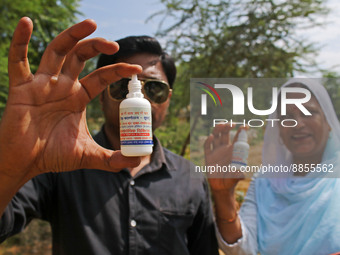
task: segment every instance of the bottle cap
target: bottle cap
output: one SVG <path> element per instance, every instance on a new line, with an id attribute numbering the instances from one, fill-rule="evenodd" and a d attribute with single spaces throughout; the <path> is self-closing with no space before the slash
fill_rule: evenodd
<path id="1" fill-rule="evenodd" d="M 242 129 L 239 134 L 238 137 L 237 141 L 242 141 L 247 142 L 247 133 L 245 129 Z"/>
<path id="2" fill-rule="evenodd" d="M 137 75 L 132 75 L 131 79 L 128 84 L 128 88 L 129 92 L 127 95 L 127 98 L 137 97 L 141 98 L 144 97 L 141 91 L 142 86 L 140 81 L 138 80 Z"/>

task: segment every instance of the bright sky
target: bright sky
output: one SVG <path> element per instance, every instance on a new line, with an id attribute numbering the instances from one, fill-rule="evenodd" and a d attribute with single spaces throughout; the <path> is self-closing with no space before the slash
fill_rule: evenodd
<path id="1" fill-rule="evenodd" d="M 155 19 L 146 23 L 145 22 L 150 15 L 165 8 L 158 0 L 102 0 L 98 1 L 90 0 L 82 0 L 80 10 L 85 15 L 79 19 L 91 18 L 95 20 L 98 26 L 97 31 L 90 37 L 103 37 L 110 40 L 116 40 L 129 35 L 154 35 L 157 31 L 159 19 Z M 318 27 L 305 31 L 301 31 L 301 34 L 307 36 L 312 41 L 317 43 L 321 48 L 317 61 L 324 68 L 329 68 L 338 65 L 336 69 L 340 75 L 340 4 L 339 0 L 327 0 L 328 4 L 331 8 L 331 12 L 326 19 L 322 19 L 327 23 L 322 27 Z M 316 77 L 315 75 L 311 74 L 311 77 Z"/>
<path id="2" fill-rule="evenodd" d="M 146 19 L 152 14 L 162 9 L 163 6 L 159 0 L 102 0 L 98 1 L 90 0 L 82 0 L 80 3 L 80 11 L 85 15 L 79 19 L 92 18 L 97 22 L 97 31 L 90 37 L 103 37 L 110 40 L 115 40 L 132 35 L 148 35 L 153 36 L 157 30 L 158 22 L 152 21 L 145 23 Z"/>

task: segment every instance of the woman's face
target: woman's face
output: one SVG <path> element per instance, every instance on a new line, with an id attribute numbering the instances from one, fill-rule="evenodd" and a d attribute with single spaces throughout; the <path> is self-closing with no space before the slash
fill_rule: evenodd
<path id="1" fill-rule="evenodd" d="M 320 106 L 316 98 L 312 95 L 310 101 L 304 104 L 305 108 L 313 115 L 309 116 L 305 116 L 295 105 L 287 105 L 287 116 L 281 116 L 281 119 L 293 119 L 297 121 L 297 126 L 293 127 L 284 127 L 280 126 L 280 136 L 284 144 L 293 156 L 294 163 L 320 163 L 329 135 L 330 127 Z M 291 93 L 289 98 L 298 98 L 302 95 L 298 93 Z"/>

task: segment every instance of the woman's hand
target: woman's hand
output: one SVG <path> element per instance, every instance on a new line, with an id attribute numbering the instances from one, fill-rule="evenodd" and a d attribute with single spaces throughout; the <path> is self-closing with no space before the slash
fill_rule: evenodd
<path id="1" fill-rule="evenodd" d="M 224 240 L 230 244 L 235 243 L 238 239 L 242 237 L 242 231 L 240 221 L 238 214 L 238 204 L 235 200 L 234 193 L 235 186 L 240 180 L 244 178 L 243 173 L 230 171 L 222 172 L 207 173 L 208 181 L 210 185 L 214 202 L 216 222 L 220 233 Z M 215 127 L 211 135 L 206 140 L 204 145 L 206 166 L 209 167 L 209 166 L 221 169 L 224 168 L 225 170 L 230 169 L 229 166 L 232 160 L 233 145 L 236 140 L 241 129 L 239 129 L 234 138 L 232 144 L 230 141 L 229 134 L 232 127 L 226 124 L 224 125 L 219 125 Z"/>
<path id="2" fill-rule="evenodd" d="M 212 133 L 207 139 L 204 144 L 205 158 L 205 163 L 208 168 L 210 166 L 216 169 L 218 165 L 222 169 L 226 170 L 221 172 L 208 173 L 207 175 L 210 186 L 213 193 L 220 192 L 229 192 L 233 193 L 233 191 L 237 183 L 242 179 L 244 179 L 244 175 L 240 172 L 233 172 L 230 165 L 232 159 L 232 155 L 233 145 L 237 139 L 238 135 L 242 128 L 238 129 L 238 130 L 231 144 L 230 139 L 230 132 L 233 127 L 227 124 L 218 125 L 214 128 Z"/>

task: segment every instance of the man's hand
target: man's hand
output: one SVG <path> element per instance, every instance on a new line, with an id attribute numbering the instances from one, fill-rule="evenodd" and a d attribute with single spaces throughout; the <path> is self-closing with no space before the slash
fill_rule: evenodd
<path id="1" fill-rule="evenodd" d="M 113 54 L 118 50 L 118 44 L 100 38 L 81 40 L 96 30 L 96 23 L 91 20 L 86 20 L 73 26 L 59 34 L 47 47 L 37 71 L 34 75 L 31 73 L 27 57 L 28 45 L 33 28 L 32 20 L 24 16 L 20 21 L 14 33 L 9 53 L 8 71 L 10 80 L 8 102 L 0 126 L 0 174 L 11 179 L 18 178 L 26 181 L 39 174 L 46 172 L 59 172 L 85 168 L 92 168 L 118 172 L 121 168 L 138 166 L 140 158 L 126 158 L 118 151 L 114 152 L 103 148 L 96 144 L 89 133 L 86 122 L 86 105 L 109 84 L 122 78 L 141 72 L 141 67 L 127 64 L 118 64 L 104 67 L 97 70 L 78 81 L 78 76 L 83 68 L 86 60 L 95 56 L 100 53 Z"/>

